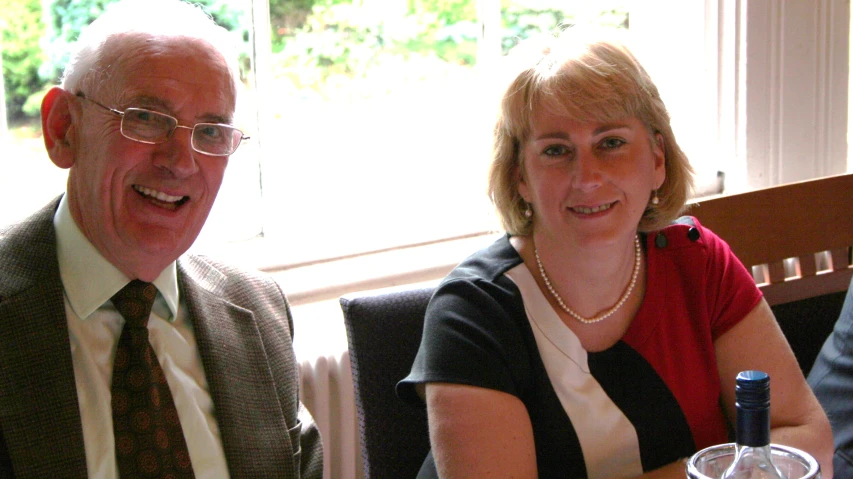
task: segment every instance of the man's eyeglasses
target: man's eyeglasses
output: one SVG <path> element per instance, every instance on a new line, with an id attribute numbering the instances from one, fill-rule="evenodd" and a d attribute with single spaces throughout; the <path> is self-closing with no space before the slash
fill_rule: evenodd
<path id="1" fill-rule="evenodd" d="M 77 93 L 78 97 L 85 99 L 121 117 L 120 131 L 123 136 L 131 140 L 148 144 L 157 144 L 164 143 L 169 140 L 176 129 L 181 128 L 191 130 L 191 146 L 196 152 L 212 156 L 227 156 L 234 153 L 243 139 L 248 139 L 241 130 L 229 125 L 216 123 L 196 123 L 193 127 L 179 125 L 177 119 L 167 114 L 140 108 L 128 108 L 123 111 L 108 107 L 94 100 L 85 97 L 82 93 Z"/>

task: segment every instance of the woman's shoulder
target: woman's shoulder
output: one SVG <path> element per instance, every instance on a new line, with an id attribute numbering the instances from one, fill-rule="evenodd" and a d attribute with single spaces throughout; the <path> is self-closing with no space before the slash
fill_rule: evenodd
<path id="1" fill-rule="evenodd" d="M 497 318 L 509 319 L 518 315 L 523 309 L 520 293 L 515 283 L 504 273 L 524 263 L 515 249 L 510 243 L 508 235 L 504 235 L 491 244 L 474 253 L 464 260 L 441 281 L 434 292 L 427 310 L 428 317 L 434 314 L 444 316 L 447 311 L 455 311 L 459 317 L 465 316 L 477 321 L 483 320 L 492 323 L 500 322 Z"/>
<path id="2" fill-rule="evenodd" d="M 473 253 L 458 264 L 443 280 L 441 284 L 457 281 L 475 282 L 480 281 L 495 282 L 506 272 L 523 262 L 515 248 L 510 244 L 509 235 L 503 235 L 491 244 Z"/>
<path id="3" fill-rule="evenodd" d="M 728 249 L 723 240 L 711 230 L 702 225 L 697 217 L 690 216 L 681 216 L 669 225 L 660 230 L 649 233 L 649 245 L 661 250 L 692 250 L 696 253 L 705 254 L 718 251 L 721 246 Z"/>

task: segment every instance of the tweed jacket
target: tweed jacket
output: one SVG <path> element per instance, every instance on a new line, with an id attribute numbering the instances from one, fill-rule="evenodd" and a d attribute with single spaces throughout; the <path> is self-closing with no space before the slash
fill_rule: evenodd
<path id="1" fill-rule="evenodd" d="M 274 281 L 257 273 L 242 272 L 200 256 L 186 255 L 178 260 L 178 283 L 195 330 L 199 352 L 208 382 L 228 466 L 232 478 L 322 478 L 322 448 L 318 430 L 297 399 L 298 373 L 292 345 L 292 318 L 284 295 Z M 88 475 L 64 302 L 64 293 L 59 273 L 53 218 L 58 199 L 28 219 L 0 230 L 0 478 L 82 478 Z"/>

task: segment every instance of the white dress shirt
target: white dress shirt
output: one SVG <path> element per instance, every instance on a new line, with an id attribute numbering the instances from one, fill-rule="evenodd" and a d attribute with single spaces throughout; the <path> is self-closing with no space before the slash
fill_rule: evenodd
<path id="1" fill-rule="evenodd" d="M 83 430 L 84 442 L 89 478 L 119 478 L 116 464 L 111 403 L 111 381 L 115 351 L 125 321 L 109 299 L 131 280 L 105 259 L 88 240 L 73 220 L 64 196 L 54 217 L 60 274 L 63 284 L 72 358 Z M 150 341 L 169 384 L 187 444 L 196 478 L 229 478 L 214 410 L 191 322 L 187 316 L 187 309 L 179 297 L 176 264 L 172 262 L 154 282 L 158 290 L 148 325 Z"/>

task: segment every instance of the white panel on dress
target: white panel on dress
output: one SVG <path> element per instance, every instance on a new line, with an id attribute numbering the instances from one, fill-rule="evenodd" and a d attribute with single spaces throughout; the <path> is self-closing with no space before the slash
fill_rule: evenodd
<path id="1" fill-rule="evenodd" d="M 562 321 L 545 297 L 527 267 L 522 263 L 505 273 L 519 288 L 540 354 L 553 387 L 577 434 L 586 464 L 589 479 L 632 477 L 643 474 L 638 440 L 635 428 L 614 402 L 609 397 L 589 371 L 586 352 L 582 347 L 578 338 Z"/>

